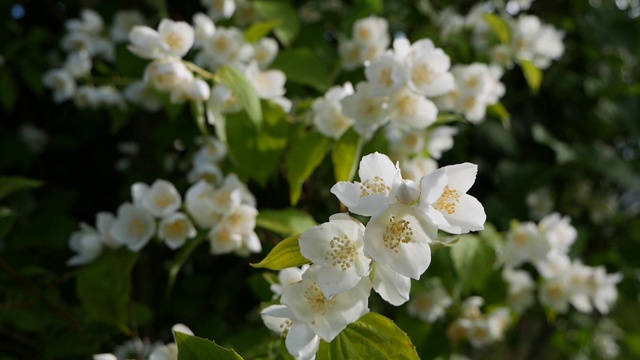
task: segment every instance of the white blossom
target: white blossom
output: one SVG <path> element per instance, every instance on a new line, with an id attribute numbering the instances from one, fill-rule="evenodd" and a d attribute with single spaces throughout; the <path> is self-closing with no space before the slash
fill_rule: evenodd
<path id="1" fill-rule="evenodd" d="M 91 262 L 98 258 L 102 254 L 103 247 L 100 234 L 93 228 L 85 223 L 80 223 L 80 230 L 75 232 L 70 236 L 69 243 L 69 248 L 75 252 L 76 254 L 67 261 L 67 266 L 74 266 L 86 264 Z"/>
<path id="2" fill-rule="evenodd" d="M 190 219 L 183 213 L 179 212 L 176 212 L 163 217 L 158 226 L 158 238 L 164 241 L 168 247 L 174 250 L 184 245 L 187 239 L 195 237 L 197 232 Z"/>
<path id="3" fill-rule="evenodd" d="M 116 241 L 125 245 L 130 250 L 136 252 L 142 249 L 154 235 L 156 230 L 156 225 L 152 214 L 145 208 L 141 206 L 129 203 L 124 203 L 118 208 L 117 217 L 111 227 L 111 234 Z"/>

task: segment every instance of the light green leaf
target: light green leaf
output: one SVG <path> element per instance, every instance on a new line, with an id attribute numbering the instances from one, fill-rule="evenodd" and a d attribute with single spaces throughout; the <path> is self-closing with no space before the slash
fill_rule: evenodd
<path id="1" fill-rule="evenodd" d="M 12 193 L 20 190 L 24 190 L 36 188 L 42 186 L 43 183 L 41 181 L 17 176 L 0 176 L 0 200 Z"/>
<path id="2" fill-rule="evenodd" d="M 316 356 L 317 360 L 358 359 L 419 359 L 415 347 L 407 335 L 389 319 L 377 313 L 370 312 L 356 322 L 349 325 L 330 343 L 322 341 Z"/>
<path id="3" fill-rule="evenodd" d="M 290 187 L 290 197 L 291 205 L 295 206 L 300 198 L 303 182 L 309 178 L 315 169 L 319 166 L 330 147 L 331 143 L 330 139 L 316 132 L 311 132 L 302 135 L 293 143 L 288 152 L 286 159 L 287 177 Z"/>
<path id="4" fill-rule="evenodd" d="M 464 291 L 467 292 L 474 290 L 483 290 L 487 280 L 493 271 L 493 267 L 495 260 L 495 253 L 492 247 L 483 239 L 475 235 L 463 235 L 457 244 L 450 248 L 450 254 L 452 262 Z"/>
<path id="5" fill-rule="evenodd" d="M 296 235 L 285 239 L 278 243 L 265 258 L 260 262 L 255 264 L 251 264 L 252 267 L 257 268 L 266 268 L 272 270 L 280 270 L 291 267 L 299 266 L 310 263 L 310 261 L 302 256 L 299 245 L 299 239 L 300 235 Z"/>
<path id="6" fill-rule="evenodd" d="M 352 129 L 349 129 L 334 145 L 332 151 L 332 161 L 334 169 L 334 176 L 336 181 L 352 181 L 359 163 L 363 143 L 363 139 Z"/>
<path id="7" fill-rule="evenodd" d="M 114 251 L 109 251 L 96 261 L 83 268 L 76 279 L 76 290 L 78 297 L 87 313 L 96 320 L 105 323 L 118 326 L 124 331 L 128 333 L 129 308 L 131 293 L 131 271 L 138 258 L 138 253 L 134 253 L 122 248 Z"/>
<path id="8" fill-rule="evenodd" d="M 289 1 L 283 0 L 261 0 L 259 1 L 252 1 L 252 5 L 259 16 L 265 20 L 278 20 L 282 22 L 282 24 L 274 29 L 274 34 L 283 45 L 290 46 L 297 36 L 300 30 L 300 23 L 296 9 Z"/>
<path id="9" fill-rule="evenodd" d="M 175 332 L 175 337 L 178 348 L 178 360 L 209 360 L 213 359 L 220 360 L 242 360 L 243 358 L 236 352 L 232 349 L 227 349 L 218 345 L 214 342 L 206 339 L 186 334 L 179 332 Z"/>
<path id="10" fill-rule="evenodd" d="M 519 63 L 529 87 L 533 94 L 537 94 L 541 85 L 543 76 L 542 71 L 535 66 L 531 61 L 520 59 Z"/>
<path id="11" fill-rule="evenodd" d="M 191 111 L 197 126 L 201 134 L 205 139 L 209 139 L 209 132 L 207 127 L 207 123 L 204 103 L 200 101 L 191 101 Z"/>
<path id="12" fill-rule="evenodd" d="M 256 128 L 260 129 L 262 125 L 262 112 L 258 95 L 253 85 L 241 71 L 232 66 L 223 66 L 217 70 L 217 74 L 220 78 L 222 83 L 229 88 L 231 92 L 238 100 L 240 104 L 246 112 Z"/>
<path id="13" fill-rule="evenodd" d="M 273 231 L 284 236 L 289 236 L 301 233 L 312 227 L 318 225 L 310 214 L 301 210 L 291 208 L 289 209 L 277 210 L 261 209 L 256 219 L 256 225 L 265 229 Z"/>
<path id="14" fill-rule="evenodd" d="M 231 156 L 236 166 L 236 172 L 242 180 L 253 179 L 263 186 L 280 165 L 281 157 L 287 145 L 289 133 L 293 130 L 291 124 L 286 121 L 286 115 L 280 107 L 269 102 L 263 102 L 264 124 L 263 128 L 259 131 L 255 128 L 245 112 L 226 115 L 226 126 L 227 142 Z"/>
<path id="15" fill-rule="evenodd" d="M 499 16 L 495 14 L 488 13 L 483 15 L 484 18 L 498 38 L 503 45 L 508 45 L 510 41 L 510 30 L 509 26 L 506 21 Z"/>
<path id="16" fill-rule="evenodd" d="M 331 66 L 318 56 L 310 48 L 297 48 L 280 51 L 270 68 L 282 70 L 287 76 L 288 81 L 310 86 L 321 92 L 325 92 L 333 83 L 333 76 L 331 72 Z"/>
<path id="17" fill-rule="evenodd" d="M 496 103 L 491 105 L 486 108 L 488 113 L 498 117 L 502 122 L 504 128 L 509 129 L 511 125 L 510 121 L 511 119 L 511 115 L 500 101 Z"/>
<path id="18" fill-rule="evenodd" d="M 269 21 L 259 21 L 254 23 L 245 31 L 244 36 L 245 40 L 250 43 L 254 43 L 257 42 L 271 32 L 275 28 L 282 24 L 282 19 L 276 19 Z"/>

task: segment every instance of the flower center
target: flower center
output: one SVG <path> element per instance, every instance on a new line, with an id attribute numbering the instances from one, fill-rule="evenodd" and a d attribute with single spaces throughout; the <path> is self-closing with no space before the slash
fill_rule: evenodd
<path id="1" fill-rule="evenodd" d="M 455 214 L 457 206 L 460 202 L 460 195 L 458 191 L 450 188 L 446 186 L 442 194 L 436 203 L 436 209 L 441 211 L 445 211 L 449 215 Z"/>
<path id="2" fill-rule="evenodd" d="M 176 221 L 167 225 L 166 232 L 169 237 L 179 237 L 184 236 L 187 232 L 187 224 L 185 220 L 184 219 L 180 219 Z"/>
<path id="3" fill-rule="evenodd" d="M 360 184 L 361 193 L 359 197 L 364 197 L 369 196 L 373 194 L 378 194 L 383 196 L 387 196 L 391 189 L 388 185 L 386 185 L 383 179 L 377 176 L 374 176 L 373 181 L 367 180 Z"/>
<path id="4" fill-rule="evenodd" d="M 162 193 L 158 195 L 154 198 L 154 202 L 156 206 L 160 209 L 164 209 L 169 206 L 174 202 L 173 199 L 170 194 L 166 192 L 162 192 Z"/>
<path id="5" fill-rule="evenodd" d="M 137 218 L 133 218 L 129 223 L 128 227 L 129 233 L 132 237 L 140 237 L 145 231 L 146 227 L 144 223 L 141 219 Z"/>
<path id="6" fill-rule="evenodd" d="M 382 237 L 383 238 L 384 246 L 398 254 L 400 245 L 403 243 L 405 244 L 411 242 L 413 233 L 410 222 L 404 219 L 396 220 L 396 216 L 391 216 L 389 219 L 389 223 L 385 229 L 385 231 Z"/>
<path id="7" fill-rule="evenodd" d="M 328 299 L 316 283 L 315 282 L 305 290 L 304 296 L 308 304 L 310 305 L 314 312 L 324 314 L 329 307 L 330 306 L 335 303 L 335 299 Z"/>
<path id="8" fill-rule="evenodd" d="M 355 245 L 352 241 L 348 239 L 346 235 L 344 235 L 341 237 L 334 236 L 330 241 L 330 250 L 325 258 L 327 260 L 332 259 L 332 266 L 339 266 L 344 271 L 348 269 L 353 265 L 354 259 L 357 254 L 357 250 Z"/>
<path id="9" fill-rule="evenodd" d="M 395 101 L 395 106 L 399 111 L 400 115 L 403 117 L 414 117 L 416 114 L 417 106 L 416 102 L 417 102 L 415 98 L 408 94 L 406 94 Z"/>
<path id="10" fill-rule="evenodd" d="M 380 81 L 385 87 L 389 88 L 393 86 L 392 71 L 390 68 L 383 68 L 380 72 L 379 77 Z"/>
<path id="11" fill-rule="evenodd" d="M 181 36 L 179 34 L 175 33 L 169 33 L 166 38 L 166 42 L 172 50 L 179 50 L 182 46 L 183 40 Z"/>
<path id="12" fill-rule="evenodd" d="M 419 86 L 422 86 L 431 84 L 433 80 L 435 74 L 426 63 L 422 63 L 412 67 L 411 74 L 413 83 Z"/>

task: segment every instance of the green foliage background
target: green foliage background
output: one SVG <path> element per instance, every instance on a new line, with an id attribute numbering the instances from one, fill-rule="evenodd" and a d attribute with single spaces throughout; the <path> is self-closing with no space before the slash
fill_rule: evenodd
<path id="1" fill-rule="evenodd" d="M 69 268 L 64 264 L 71 255 L 66 242 L 80 220 L 92 224 L 97 211 L 114 211 L 128 197 L 132 182 L 168 178 L 183 192 L 187 186 L 183 173 L 163 170 L 164 155 L 171 153 L 182 161 L 197 147 L 192 140 L 199 133 L 188 107 L 175 107 L 160 113 L 77 110 L 70 102 L 55 106 L 40 80 L 56 55 L 64 22 L 84 7 L 96 8 L 108 22 L 117 9 L 137 7 L 153 22 L 164 16 L 187 21 L 200 8 L 199 1 L 55 1 L 0 1 L 0 53 L 6 61 L 0 67 L 0 350 L 0 359 L 78 359 L 110 350 L 133 335 L 169 341 L 171 324 L 185 322 L 198 335 L 234 349 L 245 358 L 279 359 L 280 344 L 260 322 L 258 305 L 272 299 L 261 270 L 251 269 L 282 237 L 298 233 L 295 223 L 279 231 L 265 224 L 259 232 L 266 251 L 247 260 L 230 256 L 211 256 L 204 242 L 191 251 L 171 291 L 167 291 L 171 266 L 180 256 L 161 246 L 147 247 L 139 256 L 112 254 L 87 267 Z M 495 114 L 479 125 L 460 124 L 454 148 L 444 155 L 440 165 L 469 161 L 479 164 L 480 173 L 472 192 L 484 205 L 489 220 L 500 231 L 507 230 L 512 219 L 529 220 L 525 197 L 528 192 L 547 185 L 556 198 L 556 210 L 569 216 L 581 235 L 571 253 L 591 265 L 601 265 L 624 274 L 618 302 L 611 316 L 624 331 L 622 358 L 640 358 L 640 277 L 640 157 L 640 19 L 606 1 L 572 1 L 536 0 L 530 12 L 565 31 L 566 53 L 545 72 L 538 93 L 532 95 L 522 72 L 515 68 L 503 77 L 508 92 L 502 101 L 512 118 L 506 127 Z M 274 107 L 263 102 L 264 123 L 261 132 L 253 131 L 252 116 L 241 114 L 227 120 L 227 134 L 241 175 L 259 200 L 259 209 L 288 209 L 292 204 L 322 222 L 339 209 L 337 200 L 318 184 L 331 184 L 335 175 L 346 179 L 354 169 L 339 160 L 356 156 L 353 137 L 336 144 L 298 127 Z M 349 34 L 354 20 L 374 13 L 389 18 L 391 32 L 402 31 L 412 39 L 438 36 L 429 9 L 442 9 L 450 3 L 465 14 L 472 1 L 393 1 L 356 0 L 346 2 L 341 16 L 333 15 L 318 23 L 301 27 L 288 21 L 275 32 L 284 46 L 273 66 L 288 74 L 287 94 L 311 98 L 321 95 L 330 85 L 363 79 L 362 71 L 340 72 L 335 46 L 337 33 Z M 553 321 L 539 308 L 525 314 L 504 342 L 479 350 L 465 350 L 473 358 L 564 359 L 590 341 L 589 326 L 597 316 L 566 316 Z M 492 253 L 482 248 L 497 236 L 488 229 L 474 237 L 488 241 L 434 252 L 433 264 L 425 276 L 440 276 L 449 284 L 461 283 L 463 294 L 480 294 L 490 302 L 505 295 L 498 273 L 487 272 L 493 262 Z M 409 317 L 404 308 L 394 308 L 373 297 L 371 309 L 384 314 L 408 333 L 422 358 L 446 357 L 452 350 L 441 324 L 430 325 Z M 50 140 L 43 154 L 32 154 L 17 135 L 21 125 L 28 121 L 47 131 Z M 592 202 L 611 193 L 619 194 L 620 209 L 611 217 L 596 223 L 589 217 Z M 139 77 L 145 64 L 119 45 L 116 67 L 123 76 Z M 126 172 L 114 171 L 119 141 L 135 140 L 141 147 Z M 441 45 L 456 63 L 468 63 L 477 57 L 463 38 Z M 301 154 L 309 154 L 319 168 L 295 168 Z M 593 188 L 588 200 L 580 197 L 576 188 L 587 179 Z M 258 1 L 265 14 L 281 15 L 273 1 Z M 384 148 L 384 144 L 366 144 L 361 154 Z M 26 11 L 19 20 L 11 15 L 18 4 Z M 258 221 L 280 223 L 280 219 L 266 215 Z M 288 11 L 302 4 L 293 0 Z"/>

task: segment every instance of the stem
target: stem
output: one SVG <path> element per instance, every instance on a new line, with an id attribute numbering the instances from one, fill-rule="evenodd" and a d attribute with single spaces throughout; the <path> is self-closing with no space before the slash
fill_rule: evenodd
<path id="1" fill-rule="evenodd" d="M 183 60 L 184 64 L 188 67 L 187 68 L 201 76 L 206 79 L 211 80 L 215 82 L 220 82 L 220 80 L 218 76 L 214 73 L 208 71 L 200 67 L 194 63 L 192 62 Z"/>

